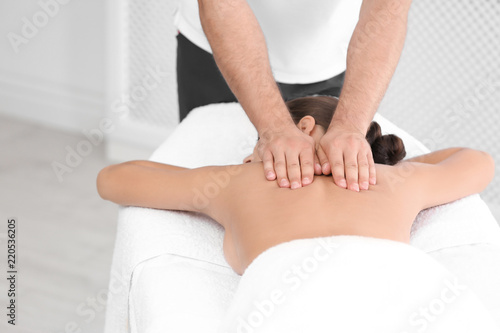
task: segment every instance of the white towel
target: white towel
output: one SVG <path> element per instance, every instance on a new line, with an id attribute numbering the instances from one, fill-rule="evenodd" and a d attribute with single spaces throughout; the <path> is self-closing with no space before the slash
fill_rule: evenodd
<path id="1" fill-rule="evenodd" d="M 106 317 L 106 333 L 124 332 L 128 329 L 129 311 L 129 292 L 136 286 L 140 289 L 140 284 L 150 280 L 140 278 L 139 269 L 153 263 L 161 256 L 172 255 L 207 263 L 207 267 L 212 267 L 214 272 L 206 268 L 205 288 L 215 287 L 218 276 L 216 267 L 230 268 L 224 259 L 222 250 L 223 228 L 209 218 L 196 214 L 130 207 L 121 207 L 119 213 L 119 221 L 113 260 Z M 238 103 L 208 105 L 194 110 L 154 153 L 150 160 L 188 167 L 241 163 L 243 158 L 251 152 L 257 138 L 257 133 Z M 485 204 L 477 197 L 470 197 L 458 202 L 425 211 L 418 217 L 412 230 L 412 244 L 428 252 L 461 245 L 498 242 L 499 229 Z M 417 140 L 381 116 L 376 115 L 375 119 L 379 122 L 384 132 L 395 133 L 404 139 L 409 157 L 428 152 Z M 196 289 L 184 284 L 188 269 L 183 276 L 177 265 L 171 266 L 166 265 L 164 274 L 169 274 L 168 267 L 175 267 L 177 274 L 170 274 L 170 284 L 187 294 Z M 132 301 L 130 311 L 134 311 L 136 318 L 130 321 L 131 331 L 146 332 L 135 319 L 149 317 L 152 313 L 147 311 L 145 306 L 135 306 Z M 144 295 L 145 300 L 157 305 L 149 308 L 163 308 L 168 302 L 179 303 L 174 299 L 159 295 Z M 226 281 L 229 290 L 233 290 L 239 277 L 229 270 Z M 213 294 L 207 292 L 199 297 L 197 304 L 211 306 Z M 225 307 L 231 300 L 231 293 L 223 293 L 218 306 Z M 500 321 L 500 293 L 492 303 L 497 306 Z M 186 332 L 193 321 L 173 331 Z M 207 323 L 205 332 L 216 332 L 216 327 Z M 172 319 L 167 316 L 162 316 L 163 323 L 172 323 Z M 191 309 L 178 307 L 179 312 L 188 313 Z M 500 278 L 500 269 L 489 273 Z M 196 324 L 204 325 L 201 318 Z M 447 256 L 440 258 L 445 264 Z M 135 301 L 141 293 L 135 293 Z M 497 257 L 500 263 L 500 251 Z"/>
<path id="2" fill-rule="evenodd" d="M 226 333 L 273 333 L 332 332 L 355 333 L 367 332 L 380 333 L 394 332 L 461 333 L 479 332 L 486 333 L 500 331 L 489 312 L 470 289 L 441 265 L 423 252 L 405 243 L 360 236 L 332 236 L 317 238 L 296 240 L 280 244 L 265 251 L 253 261 L 242 276 L 234 298 L 219 332 Z"/>
<path id="3" fill-rule="evenodd" d="M 453 202 L 448 204 L 438 206 L 427 209 L 419 213 L 412 226 L 410 243 L 426 252 L 436 251 L 445 248 L 449 248 L 466 244 L 478 244 L 483 243 L 496 244 L 500 244 L 500 229 L 498 224 L 485 202 L 476 194 Z"/>

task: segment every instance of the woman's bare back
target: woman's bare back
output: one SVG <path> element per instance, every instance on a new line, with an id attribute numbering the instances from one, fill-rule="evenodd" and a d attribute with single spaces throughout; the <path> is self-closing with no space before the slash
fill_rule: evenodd
<path id="1" fill-rule="evenodd" d="M 241 166 L 241 172 L 231 178 L 226 189 L 220 193 L 219 204 L 211 209 L 211 216 L 225 227 L 224 252 L 227 261 L 238 274 L 243 274 L 246 268 L 260 253 L 273 246 L 296 239 L 320 237 L 335 235 L 357 235 L 395 240 L 409 243 L 411 224 L 421 208 L 418 202 L 412 199 L 412 194 L 402 181 L 394 181 L 402 178 L 394 177 L 399 168 L 383 165 L 376 165 L 377 173 L 377 185 L 371 185 L 369 190 L 358 192 L 350 191 L 336 186 L 330 176 L 316 176 L 313 183 L 300 189 L 279 188 L 275 182 L 267 181 L 263 176 L 261 163 L 249 163 Z"/>
<path id="2" fill-rule="evenodd" d="M 493 178 L 495 167 L 493 158 L 485 152 L 464 148 L 449 148 L 399 162 L 394 166 L 376 164 L 377 184 L 361 192 L 342 189 L 334 184 L 331 176 L 316 176 L 313 183 L 298 189 L 279 188 L 275 182 L 264 179 L 262 162 L 231 166 L 212 166 L 190 169 L 149 161 L 131 161 L 109 166 L 101 170 L 97 178 L 97 187 L 101 197 L 121 205 L 200 212 L 211 216 L 225 228 L 224 252 L 229 263 L 237 273 L 242 274 L 250 263 L 261 253 L 271 247 L 290 240 L 338 235 L 357 235 L 408 242 L 412 222 L 420 210 L 452 201 L 484 190 Z"/>

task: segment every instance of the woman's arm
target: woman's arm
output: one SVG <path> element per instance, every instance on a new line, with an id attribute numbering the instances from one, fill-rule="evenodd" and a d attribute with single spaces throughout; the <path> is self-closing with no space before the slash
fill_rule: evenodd
<path id="1" fill-rule="evenodd" d="M 211 215 L 211 209 L 215 203 L 221 200 L 220 196 L 228 185 L 231 175 L 235 173 L 235 166 L 225 166 L 221 167 L 215 166 L 192 169 L 183 168 L 150 161 L 131 161 L 109 166 L 101 170 L 97 178 L 97 188 L 100 196 L 104 199 L 126 206 L 135 206 L 162 209 L 194 211 Z"/>
<path id="2" fill-rule="evenodd" d="M 417 162 L 429 164 L 436 164 L 443 161 L 459 151 L 467 148 L 464 148 L 457 147 L 455 148 L 449 148 L 436 151 L 426 154 L 417 156 L 410 159 L 406 159 L 405 161 L 413 162 Z"/>
<path id="3" fill-rule="evenodd" d="M 403 169 L 412 183 L 412 189 L 416 190 L 415 194 L 420 198 L 423 206 L 422 209 L 446 203 L 483 191 L 493 178 L 495 166 L 493 158 L 488 153 L 476 150 L 465 148 L 449 148 L 413 158 L 400 163 L 398 167 L 403 175 Z"/>

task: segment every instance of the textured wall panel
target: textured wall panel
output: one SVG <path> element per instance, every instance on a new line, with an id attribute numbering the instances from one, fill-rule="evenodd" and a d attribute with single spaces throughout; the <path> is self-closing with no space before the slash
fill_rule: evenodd
<path id="1" fill-rule="evenodd" d="M 432 150 L 454 146 L 465 146 L 485 150 L 494 155 L 497 163 L 497 174 L 500 173 L 500 89 L 500 0 L 471 0 L 467 1 L 447 0 L 434 1 L 430 0 L 414 0 L 411 8 L 407 38 L 404 51 L 397 70 L 379 110 L 384 115 L 414 135 Z M 482 197 L 488 201 L 500 205 L 500 176 L 497 175 Z"/>
<path id="2" fill-rule="evenodd" d="M 173 24 L 173 17 L 178 1 L 170 0 L 165 1 L 159 0 L 130 0 L 127 4 L 126 32 L 127 38 L 127 69 L 129 93 L 131 97 L 131 109 L 130 118 L 137 121 L 160 127 L 174 127 L 178 122 L 178 109 L 175 64 L 176 44 L 175 37 L 176 31 Z M 161 72 L 160 80 L 154 78 L 149 72 Z M 144 84 L 144 80 L 148 80 L 152 86 L 159 82 L 158 87 L 150 88 L 148 84 Z"/>

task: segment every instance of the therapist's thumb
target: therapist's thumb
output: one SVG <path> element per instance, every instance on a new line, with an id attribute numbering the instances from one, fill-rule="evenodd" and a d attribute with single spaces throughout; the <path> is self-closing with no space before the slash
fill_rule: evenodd
<path id="1" fill-rule="evenodd" d="M 329 161 L 321 145 L 318 145 L 318 147 L 316 153 L 320 165 L 319 166 L 321 173 L 327 175 L 331 173 L 331 169 Z M 315 172 L 316 170 L 316 165 L 315 167 Z"/>

